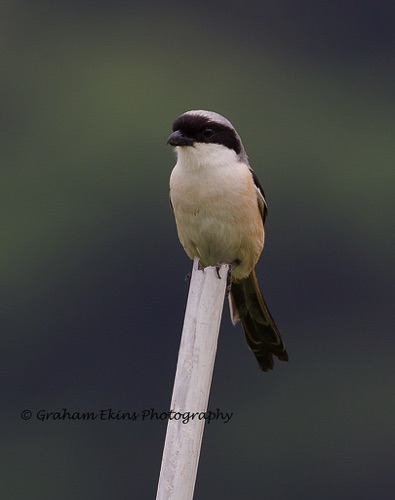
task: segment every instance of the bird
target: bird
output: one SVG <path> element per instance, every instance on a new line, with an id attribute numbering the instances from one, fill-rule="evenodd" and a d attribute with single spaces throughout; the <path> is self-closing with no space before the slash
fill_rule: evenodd
<path id="1" fill-rule="evenodd" d="M 177 160 L 170 176 L 170 205 L 174 213 L 179 240 L 190 259 L 198 258 L 202 268 L 227 263 L 230 267 L 230 281 L 228 297 L 231 319 L 234 325 L 241 320 L 248 346 L 254 354 L 262 371 L 266 372 L 274 368 L 274 356 L 283 361 L 288 361 L 288 354 L 279 331 L 268 308 L 258 284 L 255 267 L 264 246 L 264 226 L 268 210 L 263 189 L 251 166 L 239 134 L 228 119 L 216 112 L 204 110 L 192 110 L 183 113 L 174 120 L 171 134 L 166 142 L 175 148 Z"/>

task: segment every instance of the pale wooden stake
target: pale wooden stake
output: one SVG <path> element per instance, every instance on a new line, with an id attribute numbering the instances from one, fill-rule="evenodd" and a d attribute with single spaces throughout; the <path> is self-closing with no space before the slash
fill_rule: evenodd
<path id="1" fill-rule="evenodd" d="M 177 365 L 171 405 L 171 411 L 167 429 L 156 500 L 192 500 L 196 478 L 205 421 L 203 417 L 207 409 L 216 352 L 220 324 L 227 281 L 228 265 L 222 265 L 219 272 L 222 279 L 218 279 L 216 267 L 209 267 L 202 270 L 198 270 L 198 259 L 195 259 L 191 278 Z M 178 414 L 197 413 L 197 415 L 187 423 L 183 423 L 183 418 Z"/>

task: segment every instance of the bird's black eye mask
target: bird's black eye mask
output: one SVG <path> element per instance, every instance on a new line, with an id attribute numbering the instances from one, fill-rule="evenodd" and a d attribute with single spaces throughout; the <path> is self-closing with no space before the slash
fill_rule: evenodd
<path id="1" fill-rule="evenodd" d="M 213 121 L 206 117 L 201 115 L 182 115 L 177 118 L 173 124 L 173 132 L 180 130 L 185 135 L 198 143 L 210 143 L 223 145 L 230 149 L 234 150 L 239 155 L 241 151 L 241 143 L 234 129 L 220 123 Z"/>

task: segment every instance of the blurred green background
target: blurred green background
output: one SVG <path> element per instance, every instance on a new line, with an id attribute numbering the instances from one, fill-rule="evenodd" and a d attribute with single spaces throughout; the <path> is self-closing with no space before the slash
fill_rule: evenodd
<path id="1" fill-rule="evenodd" d="M 166 143 L 173 119 L 187 109 L 212 109 L 228 117 L 240 133 L 252 164 L 265 189 L 269 206 L 265 249 L 258 267 L 260 283 L 290 353 L 290 364 L 278 363 L 271 374 L 261 373 L 244 340 L 241 327 L 232 328 L 225 305 L 209 408 L 235 413 L 229 424 L 215 422 L 206 427 L 195 494 L 195 499 L 390 499 L 394 491 L 394 282 L 394 88 L 395 7 L 393 1 L 316 1 L 168 2 L 4 0 L 0 6 L 1 98 L 1 246 L 1 498 L 8 499 L 153 499 L 155 495 L 167 422 L 38 421 L 37 410 L 99 411 L 108 407 L 116 411 L 168 410 L 187 293 L 184 277 L 192 268 L 178 241 L 168 201 L 168 178 L 176 159 Z M 19 415 L 28 408 L 33 418 L 24 422 Z"/>

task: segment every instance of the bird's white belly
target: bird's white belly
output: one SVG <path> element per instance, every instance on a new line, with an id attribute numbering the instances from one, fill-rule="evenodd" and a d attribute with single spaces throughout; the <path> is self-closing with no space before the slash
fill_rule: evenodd
<path id="1" fill-rule="evenodd" d="M 186 176 L 177 171 L 177 166 L 173 171 L 171 178 L 171 200 L 175 215 L 179 238 L 186 252 L 191 259 L 198 256 L 204 266 L 209 266 L 224 262 L 231 263 L 239 263 L 233 274 L 235 280 L 244 278 L 250 273 L 259 257 L 263 246 L 264 232 L 259 213 L 257 199 L 254 191 L 248 183 L 252 181 L 249 171 L 247 177 L 240 168 L 235 172 L 241 175 L 230 178 L 222 172 L 211 171 L 209 176 L 195 175 L 191 172 Z"/>

